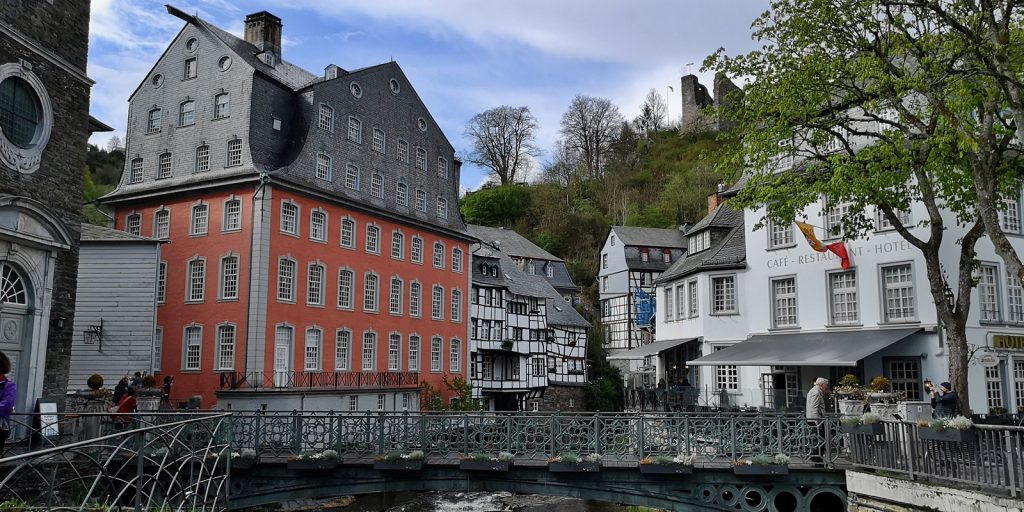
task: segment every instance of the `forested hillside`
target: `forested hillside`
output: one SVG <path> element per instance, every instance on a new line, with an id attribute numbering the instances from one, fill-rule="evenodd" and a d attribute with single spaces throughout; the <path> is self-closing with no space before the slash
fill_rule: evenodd
<path id="1" fill-rule="evenodd" d="M 486 187 L 467 195 L 462 202 L 462 212 L 467 223 L 513 228 L 549 252 L 565 259 L 576 284 L 583 287 L 586 304 L 596 306 L 596 276 L 598 269 L 598 254 L 611 225 L 626 225 L 665 228 L 675 228 L 684 223 L 695 223 L 707 213 L 707 196 L 713 193 L 720 180 L 707 157 L 720 147 L 714 133 L 682 134 L 675 130 L 655 131 L 642 135 L 625 123 L 620 134 L 610 145 L 610 151 L 602 172 L 592 176 L 579 164 L 565 160 L 564 154 L 546 166 L 541 180 L 535 183 Z"/>
<path id="2" fill-rule="evenodd" d="M 84 171 L 84 201 L 83 212 L 85 221 L 97 225 L 104 226 L 108 225 L 108 217 L 90 202 L 113 190 L 120 178 L 124 163 L 124 152 L 118 148 L 102 149 L 94 145 L 89 145 L 89 150 L 87 156 L 87 165 Z"/>

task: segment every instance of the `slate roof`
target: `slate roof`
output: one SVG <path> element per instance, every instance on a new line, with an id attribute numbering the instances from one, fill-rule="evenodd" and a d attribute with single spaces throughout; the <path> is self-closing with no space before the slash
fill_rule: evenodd
<path id="1" fill-rule="evenodd" d="M 684 234 L 677 229 L 667 229 L 624 226 L 612 226 L 611 228 L 618 236 L 623 245 L 634 246 L 677 248 L 686 249 L 686 240 Z"/>
<path id="2" fill-rule="evenodd" d="M 247 63 L 261 73 L 294 90 L 300 89 L 316 80 L 319 76 L 283 59 L 279 60 L 276 66 L 269 66 L 257 57 L 262 51 L 254 45 L 197 17 L 192 17 L 194 24 L 201 26 L 219 39 Z"/>
<path id="3" fill-rule="evenodd" d="M 131 234 L 120 230 L 83 223 L 81 226 L 81 242 L 109 242 L 132 243 L 160 243 L 160 240 Z"/>
<path id="4" fill-rule="evenodd" d="M 743 222 L 743 214 L 742 210 L 737 210 L 722 204 L 690 228 L 687 234 L 693 234 L 706 228 L 711 227 L 721 227 L 730 228 L 738 224 Z"/>
<path id="5" fill-rule="evenodd" d="M 467 230 L 473 236 L 486 243 L 497 243 L 501 252 L 513 257 L 522 258 L 539 259 L 559 262 L 564 261 L 548 252 L 527 239 L 514 230 L 497 227 L 467 224 Z"/>
<path id="6" fill-rule="evenodd" d="M 656 279 L 654 283 L 661 283 L 705 271 L 726 269 L 745 268 L 745 238 L 742 211 L 739 215 L 727 214 L 721 219 L 732 219 L 734 223 L 727 233 L 723 236 L 713 240 L 710 248 L 700 252 L 686 255 L 671 266 Z M 723 208 L 737 212 L 726 205 L 722 205 L 708 217 L 715 215 L 717 211 Z M 714 226 L 724 231 L 727 226 Z"/>
<path id="7" fill-rule="evenodd" d="M 587 327 L 591 325 L 580 315 L 544 277 L 539 275 L 531 275 L 522 271 L 508 255 L 491 247 L 481 244 L 474 244 L 471 251 L 474 257 L 489 258 L 496 258 L 500 266 L 499 283 L 492 277 L 482 278 L 474 267 L 473 281 L 488 285 L 498 285 L 507 287 L 509 291 L 517 295 L 542 298 L 547 300 L 547 317 L 548 323 L 554 325 Z"/>

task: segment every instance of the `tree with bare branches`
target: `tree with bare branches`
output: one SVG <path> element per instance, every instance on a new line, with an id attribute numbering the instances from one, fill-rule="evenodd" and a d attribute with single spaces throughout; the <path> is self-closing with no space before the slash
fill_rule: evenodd
<path id="1" fill-rule="evenodd" d="M 503 185 L 524 181 L 535 158 L 540 154 L 534 143 L 538 125 L 528 106 L 515 107 L 501 106 L 477 114 L 467 123 L 465 133 L 473 142 L 472 152 L 467 156 L 467 161 L 486 168 Z"/>
<path id="2" fill-rule="evenodd" d="M 569 149 L 577 152 L 589 179 L 598 179 L 603 176 L 605 160 L 621 130 L 623 118 L 617 107 L 609 99 L 578 95 L 572 101 L 568 109 L 563 115 L 561 122 L 561 131 L 566 145 Z"/>

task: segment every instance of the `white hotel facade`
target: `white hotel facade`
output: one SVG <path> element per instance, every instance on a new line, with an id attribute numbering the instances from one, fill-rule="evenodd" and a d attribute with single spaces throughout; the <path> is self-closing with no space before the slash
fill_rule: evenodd
<path id="1" fill-rule="evenodd" d="M 837 256 L 813 251 L 796 227 L 771 225 L 756 231 L 752 228 L 764 217 L 763 209 L 747 209 L 723 226 L 703 226 L 712 234 L 689 230 L 688 253 L 657 279 L 656 342 L 661 346 L 657 363 L 659 378 L 684 373 L 710 403 L 726 396 L 732 405 L 797 409 L 817 376 L 834 381 L 848 372 L 858 375 L 863 383 L 881 374 L 892 380 L 894 389 L 905 392 L 909 400 L 926 400 L 922 382 L 928 378 L 936 383 L 948 380 L 948 352 L 929 289 L 922 254 L 881 220 L 874 231 L 846 243 L 853 265 L 844 272 Z M 970 399 L 973 411 L 984 413 L 1000 407 L 1012 412 L 1024 408 L 1024 289 L 1018 280 L 1009 276 L 987 237 L 977 243 L 979 267 L 967 329 L 968 343 L 995 357 L 996 365 L 984 366 L 973 360 L 969 368 Z M 824 243 L 837 241 L 843 206 L 826 216 L 824 200 L 804 212 Z M 965 233 L 949 212 L 940 259 L 953 277 L 960 262 L 957 242 Z M 1023 235 L 1019 201 L 1012 203 L 1002 217 L 1008 233 Z M 668 361 L 665 356 L 688 344 L 701 356 L 694 360 Z M 910 223 L 927 217 L 923 205 L 916 204 L 908 214 Z M 730 246 L 735 253 L 738 238 L 743 249 L 741 258 L 728 256 Z M 1024 251 L 1024 236 L 1011 236 L 1018 251 Z M 912 229 L 925 238 L 924 227 Z"/>

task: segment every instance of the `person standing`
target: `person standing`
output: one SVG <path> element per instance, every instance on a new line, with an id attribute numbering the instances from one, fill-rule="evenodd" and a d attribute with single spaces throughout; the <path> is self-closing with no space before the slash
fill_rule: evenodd
<path id="1" fill-rule="evenodd" d="M 126 393 L 129 386 L 129 378 L 127 374 L 123 376 L 116 386 L 113 393 L 112 400 L 113 404 L 117 405 Z"/>
<path id="2" fill-rule="evenodd" d="M 931 402 L 935 417 L 939 418 L 946 417 L 952 417 L 959 414 L 959 399 L 957 394 L 952 388 L 950 382 L 942 382 L 939 389 L 933 389 L 931 393 Z"/>
<path id="3" fill-rule="evenodd" d="M 806 417 L 809 419 L 824 419 L 826 412 L 826 404 L 828 396 L 829 386 L 829 380 L 820 377 L 815 380 L 814 384 L 806 396 Z"/>
<path id="4" fill-rule="evenodd" d="M 11 369 L 11 360 L 2 352 L 0 352 L 0 457 L 3 454 L 6 441 L 10 434 L 11 430 L 11 425 L 10 420 L 15 408 L 17 397 L 17 388 L 15 382 L 8 380 L 7 376 Z"/>

